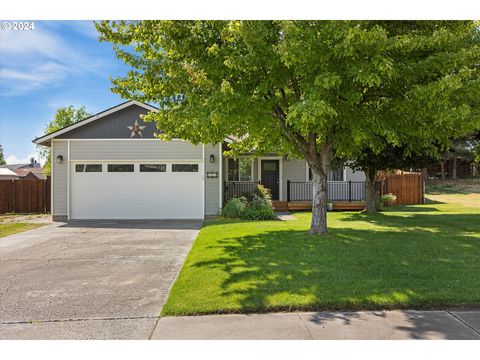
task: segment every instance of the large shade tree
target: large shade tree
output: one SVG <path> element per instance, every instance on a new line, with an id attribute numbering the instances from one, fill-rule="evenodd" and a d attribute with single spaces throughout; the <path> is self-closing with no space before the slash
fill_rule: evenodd
<path id="1" fill-rule="evenodd" d="M 440 142 L 445 141 L 449 132 L 460 123 L 471 121 L 471 109 L 468 103 L 451 103 L 452 94 L 461 90 L 467 93 L 478 90 L 478 75 L 479 51 L 476 24 L 472 22 L 446 22 L 304 21 L 109 21 L 97 23 L 100 40 L 112 42 L 117 56 L 132 68 L 127 75 L 113 80 L 113 91 L 124 97 L 158 104 L 161 111 L 147 115 L 144 120 L 155 121 L 164 138 L 184 138 L 196 143 L 219 143 L 229 134 L 240 140 L 231 146 L 231 154 L 254 151 L 258 154 L 274 151 L 282 155 L 306 160 L 312 171 L 313 190 L 311 235 L 327 233 L 326 212 L 326 176 L 334 157 L 346 157 L 357 152 L 367 144 L 379 152 L 383 143 L 370 142 L 375 135 L 385 138 L 389 144 L 409 144 L 412 137 L 419 140 L 435 138 Z"/>

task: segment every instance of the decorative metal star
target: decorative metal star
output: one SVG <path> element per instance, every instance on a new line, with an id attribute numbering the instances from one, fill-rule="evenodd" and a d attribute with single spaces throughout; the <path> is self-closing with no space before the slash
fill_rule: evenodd
<path id="1" fill-rule="evenodd" d="M 131 133 L 131 137 L 139 136 L 142 137 L 142 133 L 141 131 L 147 126 L 140 126 L 137 119 L 135 121 L 134 125 L 130 126 L 126 126 L 132 131 Z"/>

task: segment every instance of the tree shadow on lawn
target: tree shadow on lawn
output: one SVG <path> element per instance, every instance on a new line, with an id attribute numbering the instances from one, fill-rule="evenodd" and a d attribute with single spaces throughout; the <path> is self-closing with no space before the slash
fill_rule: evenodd
<path id="1" fill-rule="evenodd" d="M 449 214 L 433 212 L 434 213 L 415 213 L 411 215 L 396 215 L 394 214 L 403 212 L 393 208 L 391 211 L 381 212 L 373 214 L 367 214 L 362 212 L 352 213 L 347 217 L 342 220 L 346 222 L 353 221 L 357 222 L 361 221 L 373 224 L 378 226 L 389 227 L 403 231 L 413 231 L 412 236 L 418 236 L 415 232 L 422 231 L 441 233 L 444 235 L 446 230 L 448 234 L 455 235 L 459 235 L 467 233 L 476 232 L 480 234 L 480 213 L 476 214 Z"/>
<path id="2" fill-rule="evenodd" d="M 321 237 L 307 236 L 306 229 L 296 230 L 272 230 L 271 224 L 259 222 L 258 233 L 246 236 L 233 236 L 217 240 L 213 246 L 216 255 L 208 260 L 195 262 L 191 266 L 208 271 L 218 269 L 227 276 L 221 284 L 221 296 L 235 299 L 237 307 L 226 311 L 254 312 L 299 310 L 428 309 L 460 305 L 471 305 L 476 306 L 480 304 L 480 287 L 478 281 L 478 274 L 480 270 L 480 239 L 470 232 L 480 233 L 480 215 L 435 215 L 417 214 L 412 221 L 401 216 L 353 214 L 342 224 L 346 227 L 331 227 L 329 236 Z M 348 220 L 371 222 L 384 228 L 358 229 L 348 227 Z M 461 223 L 457 231 L 449 229 L 449 223 Z"/>
<path id="3" fill-rule="evenodd" d="M 385 207 L 383 211 L 381 211 L 386 213 L 391 212 L 409 212 L 413 213 L 434 212 L 440 212 L 441 210 L 437 208 L 429 206 L 419 205 L 394 205 L 396 206 L 391 206 Z"/>

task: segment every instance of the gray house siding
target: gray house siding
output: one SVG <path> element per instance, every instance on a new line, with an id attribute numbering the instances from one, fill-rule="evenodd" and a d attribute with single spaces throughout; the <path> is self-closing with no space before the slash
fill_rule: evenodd
<path id="1" fill-rule="evenodd" d="M 303 160 L 283 160 L 283 183 L 282 185 L 283 189 L 282 194 L 284 198 L 280 200 L 287 200 L 287 180 L 294 181 L 304 182 L 306 177 L 306 169 L 307 163 Z"/>
<path id="2" fill-rule="evenodd" d="M 52 153 L 51 157 L 52 161 L 51 163 L 52 169 L 52 214 L 53 220 L 57 221 L 66 220 L 68 213 L 67 207 L 68 179 L 68 145 L 67 141 L 60 141 L 56 140 L 52 142 Z M 58 155 L 64 156 L 62 163 L 58 163 L 55 161 Z"/>
<path id="3" fill-rule="evenodd" d="M 219 156 L 219 144 L 215 145 L 205 145 L 204 159 L 205 169 L 204 179 L 205 189 L 205 215 L 218 215 L 220 210 L 219 193 L 221 184 L 220 183 L 220 163 L 222 160 Z M 208 178 L 207 175 L 208 172 L 217 172 L 219 176 L 215 178 Z M 210 155 L 214 155 L 215 159 L 214 163 L 210 162 Z"/>
<path id="4" fill-rule="evenodd" d="M 140 115 L 148 113 L 148 110 L 137 105 L 131 105 L 126 108 L 119 110 L 100 119 L 89 123 L 72 130 L 57 137 L 59 139 L 75 139 L 130 138 L 131 136 L 131 130 L 127 127 L 133 125 L 137 120 L 140 126 L 146 126 L 142 131 L 142 138 L 154 138 L 154 132 L 156 132 L 156 123 L 146 123 L 141 120 Z"/>
<path id="5" fill-rule="evenodd" d="M 105 140 L 79 141 L 71 140 L 70 145 L 71 159 L 74 160 L 174 160 L 202 160 L 202 145 L 195 146 L 188 142 L 177 140 L 167 142 L 156 139 L 148 140 L 134 139 L 132 140 Z"/>
<path id="6" fill-rule="evenodd" d="M 346 167 L 346 180 L 355 181 L 361 181 L 361 182 L 365 181 L 366 177 L 364 172 L 362 171 L 356 171 L 354 172 L 350 167 Z"/>

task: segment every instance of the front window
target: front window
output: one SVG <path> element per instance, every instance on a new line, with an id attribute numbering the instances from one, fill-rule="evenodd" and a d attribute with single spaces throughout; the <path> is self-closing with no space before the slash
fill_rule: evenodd
<path id="1" fill-rule="evenodd" d="M 252 181 L 252 160 L 248 159 L 233 159 L 229 158 L 228 161 L 228 181 Z"/>
<path id="2" fill-rule="evenodd" d="M 342 167 L 332 170 L 330 170 L 327 175 L 327 181 L 345 181 L 344 176 L 344 172 Z M 311 181 L 312 181 L 312 172 L 310 168 L 309 169 L 309 176 L 308 180 Z"/>

